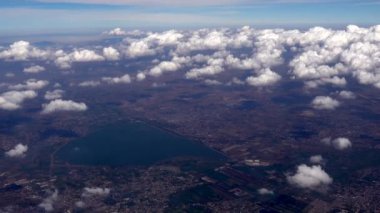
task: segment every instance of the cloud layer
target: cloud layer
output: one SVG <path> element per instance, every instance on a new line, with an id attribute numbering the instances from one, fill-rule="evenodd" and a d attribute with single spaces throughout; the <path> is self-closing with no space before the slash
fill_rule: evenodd
<path id="1" fill-rule="evenodd" d="M 157 77 L 174 72 L 182 71 L 185 78 L 205 81 L 205 78 L 213 78 L 227 71 L 236 73 L 235 78 L 251 86 L 258 87 L 270 86 L 279 82 L 283 79 L 291 79 L 305 82 L 306 88 L 313 89 L 321 86 L 346 87 L 350 79 L 355 79 L 359 84 L 368 85 L 380 88 L 380 25 L 367 28 L 350 25 L 344 30 L 335 30 L 319 27 L 315 27 L 305 31 L 295 30 L 273 29 L 258 30 L 247 26 L 239 29 L 206 29 L 182 31 L 174 30 L 158 32 L 125 31 L 119 27 L 107 33 L 111 35 L 124 36 L 123 41 L 110 46 L 92 48 L 55 49 L 39 49 L 24 41 L 18 41 L 0 51 L 0 59 L 7 60 L 46 60 L 53 61 L 60 69 L 69 69 L 76 63 L 107 61 L 116 61 L 128 59 L 137 59 L 151 57 L 156 58 L 135 76 L 138 81 L 144 80 L 148 77 Z M 337 102 L 327 97 L 315 99 L 314 107 L 320 109 L 333 109 L 339 106 Z M 346 91 L 342 91 L 340 97 L 347 99 L 355 97 Z M 278 66 L 287 66 L 291 69 L 286 73 L 279 73 Z M 25 71 L 36 72 L 44 68 L 36 66 L 24 69 Z M 120 82 L 117 77 L 109 77 L 108 82 Z M 249 71 L 249 76 L 241 75 L 239 71 Z M 285 61 L 285 56 L 290 57 Z"/>

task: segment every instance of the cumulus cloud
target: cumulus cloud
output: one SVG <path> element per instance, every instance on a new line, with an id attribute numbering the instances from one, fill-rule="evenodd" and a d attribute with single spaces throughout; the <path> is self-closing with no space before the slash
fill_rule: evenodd
<path id="1" fill-rule="evenodd" d="M 103 48 L 103 57 L 104 55 L 105 59 L 110 60 L 118 60 L 120 56 L 120 55 L 119 51 L 112 47 L 106 47 L 108 48 Z"/>
<path id="2" fill-rule="evenodd" d="M 72 63 L 75 62 L 87 62 L 102 61 L 106 58 L 96 53 L 95 51 L 86 49 L 82 49 L 80 50 L 75 50 L 72 52 L 68 54 L 61 50 L 56 51 L 55 54 L 56 59 L 55 60 L 55 64 L 62 69 L 66 69 L 70 68 Z M 109 49 L 108 52 L 109 54 Z"/>
<path id="3" fill-rule="evenodd" d="M 328 96 L 318 96 L 314 98 L 311 104 L 313 108 L 320 110 L 333 110 L 338 107 L 340 106 L 340 102 Z"/>
<path id="4" fill-rule="evenodd" d="M 62 97 L 64 93 L 64 91 L 60 89 L 58 89 L 51 91 L 47 91 L 44 96 L 45 99 L 47 100 L 51 100 L 58 99 L 62 98 Z"/>
<path id="5" fill-rule="evenodd" d="M 325 144 L 330 146 L 330 145 L 334 147 L 335 149 L 342 150 L 350 148 L 352 145 L 351 141 L 347 138 L 343 137 L 335 138 L 337 139 L 332 139 L 329 137 L 321 140 L 321 142 Z"/>
<path id="6" fill-rule="evenodd" d="M 82 190 L 84 190 L 82 194 L 83 197 L 100 196 L 105 196 L 109 194 L 111 190 L 108 188 L 92 187 L 86 187 Z"/>
<path id="7" fill-rule="evenodd" d="M 28 79 L 24 84 L 18 84 L 9 86 L 9 89 L 16 90 L 37 90 L 41 89 L 45 87 L 49 84 L 49 81 L 43 80 L 32 79 Z"/>
<path id="8" fill-rule="evenodd" d="M 43 107 L 42 113 L 45 114 L 47 114 L 60 111 L 85 111 L 87 110 L 87 106 L 86 104 L 81 102 L 82 103 L 75 102 L 71 100 L 68 100 L 56 99 L 47 104 L 44 104 Z"/>
<path id="9" fill-rule="evenodd" d="M 350 91 L 346 91 L 344 90 L 339 92 L 339 96 L 344 99 L 355 99 L 355 97 L 356 97 L 354 93 Z"/>
<path id="10" fill-rule="evenodd" d="M 164 61 L 153 67 L 149 72 L 149 74 L 156 77 L 161 75 L 165 72 L 172 72 L 177 71 L 180 67 L 181 65 L 178 63 L 170 61 Z"/>
<path id="11" fill-rule="evenodd" d="M 305 188 L 313 190 L 318 190 L 319 187 L 325 187 L 332 183 L 334 181 L 333 180 L 319 165 L 315 165 L 310 167 L 304 164 L 297 166 L 297 170 L 295 174 L 287 176 L 287 179 L 289 183 L 296 186 L 301 188 Z"/>
<path id="12" fill-rule="evenodd" d="M 38 206 L 41 208 L 43 208 L 45 211 L 50 212 L 54 210 L 54 206 L 53 205 L 58 199 L 58 190 L 55 190 L 55 191 L 50 194 L 52 195 L 50 195 L 43 200 Z"/>
<path id="13" fill-rule="evenodd" d="M 110 84 L 128 84 L 132 82 L 132 80 L 128 74 L 126 74 L 120 77 L 103 77 L 102 80 Z"/>
<path id="14" fill-rule="evenodd" d="M 9 110 L 15 110 L 20 108 L 22 103 L 27 99 L 32 99 L 36 97 L 37 97 L 37 93 L 35 91 L 31 90 L 28 90 L 24 91 L 9 91 L 1 94 L 0 97 L 0 109 Z"/>
<path id="15" fill-rule="evenodd" d="M 207 61 L 207 63 L 208 65 L 204 67 L 200 68 L 196 68 L 192 69 L 186 73 L 186 78 L 191 79 L 196 79 L 205 76 L 209 76 L 216 75 L 224 71 L 223 64 L 224 63 L 223 59 L 217 58 L 218 59 L 212 58 Z"/>
<path id="16" fill-rule="evenodd" d="M 143 72 L 139 72 L 138 74 L 137 72 L 136 79 L 139 81 L 143 81 L 146 77 L 146 76 Z"/>
<path id="17" fill-rule="evenodd" d="M 27 153 L 28 147 L 29 146 L 21 144 L 17 144 L 14 148 L 10 150 L 5 153 L 7 155 L 5 156 L 12 157 L 21 157 L 25 156 L 26 151 Z"/>
<path id="18" fill-rule="evenodd" d="M 320 155 L 313 155 L 315 156 L 311 156 L 309 160 L 310 160 L 310 162 L 315 164 L 319 164 L 323 162 L 323 157 Z"/>
<path id="19" fill-rule="evenodd" d="M 32 66 L 27 68 L 24 68 L 23 72 L 28 73 L 37 73 L 45 71 L 45 68 L 41 66 L 37 65 L 36 66 Z"/>
<path id="20" fill-rule="evenodd" d="M 74 62 L 85 62 L 96 61 L 100 61 L 104 60 L 104 58 L 96 53 L 95 52 L 95 51 L 85 49 L 83 50 L 77 50 L 73 52 L 70 54 Z"/>
<path id="21" fill-rule="evenodd" d="M 25 41 L 18 41 L 11 44 L 9 48 L 0 52 L 0 59 L 12 60 L 19 61 L 25 61 L 31 59 L 44 59 L 48 58 L 49 54 L 48 51 L 41 50 L 32 46 L 29 42 Z"/>
<path id="22" fill-rule="evenodd" d="M 126 35 L 126 32 L 120 28 L 115 28 L 113 29 L 108 32 L 105 32 L 109 35 L 114 36 L 121 36 Z"/>
<path id="23" fill-rule="evenodd" d="M 52 49 L 42 50 L 32 46 L 28 41 L 18 41 L 0 51 L 0 59 L 9 60 L 18 60 L 45 59 L 53 61 L 59 68 L 68 69 L 76 62 L 86 62 L 110 60 L 118 60 L 150 56 L 155 56 L 159 61 L 154 63 L 153 67 L 148 66 L 136 77 L 140 82 L 146 75 L 159 76 L 172 71 L 184 70 L 184 74 L 187 79 L 196 79 L 202 81 L 209 76 L 215 76 L 227 71 L 243 70 L 248 74 L 249 78 L 237 71 L 235 76 L 229 76 L 239 79 L 245 78 L 245 84 L 255 86 L 266 86 L 274 84 L 284 78 L 289 77 L 294 80 L 303 81 L 308 89 L 324 86 L 345 87 L 350 83 L 349 79 L 354 79 L 361 84 L 380 88 L 380 45 L 380 25 L 366 28 L 351 25 L 342 30 L 337 30 L 315 27 L 304 31 L 279 29 L 254 29 L 247 26 L 237 29 L 227 29 L 171 30 L 160 32 L 126 32 L 118 27 L 106 33 L 112 35 L 125 36 L 122 42 L 114 47 L 101 46 L 85 49 L 60 50 Z M 280 65 L 291 67 L 289 72 L 280 75 L 274 71 Z"/>
<path id="24" fill-rule="evenodd" d="M 352 145 L 351 141 L 347 138 L 339 137 L 341 138 L 336 138 L 336 139 L 332 141 L 332 144 L 335 148 L 339 150 L 343 150 L 348 148 L 352 146 Z"/>
<path id="25" fill-rule="evenodd" d="M 126 55 L 129 57 L 134 58 L 144 56 L 148 56 L 153 55 L 155 54 L 155 50 L 150 48 L 146 41 L 138 41 L 131 43 L 129 47 L 126 50 Z"/>
<path id="26" fill-rule="evenodd" d="M 263 86 L 268 86 L 274 84 L 280 80 L 281 78 L 281 76 L 276 73 L 272 71 L 268 68 L 264 69 L 266 70 L 261 71 L 259 75 L 255 77 L 253 76 L 248 77 L 246 80 L 247 83 L 252 86 L 262 87 Z"/>

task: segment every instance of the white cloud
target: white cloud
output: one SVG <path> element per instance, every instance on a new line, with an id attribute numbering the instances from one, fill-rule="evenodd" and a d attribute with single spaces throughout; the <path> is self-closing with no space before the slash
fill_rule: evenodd
<path id="1" fill-rule="evenodd" d="M 212 58 L 207 61 L 207 63 L 208 65 L 204 67 L 200 68 L 196 68 L 192 69 L 185 74 L 186 78 L 191 79 L 196 79 L 205 76 L 209 76 L 216 75 L 224 71 L 223 65 L 224 61 L 223 59 L 219 58 Z"/>
<path id="2" fill-rule="evenodd" d="M 128 84 L 132 82 L 132 81 L 129 75 L 127 74 L 124 75 L 120 77 L 103 77 L 102 80 L 110 84 Z"/>
<path id="3" fill-rule="evenodd" d="M 73 52 L 70 54 L 74 62 L 84 62 L 97 61 L 101 61 L 105 59 L 101 56 L 97 54 L 93 51 L 92 50 L 88 50 L 84 49 L 85 50 L 77 50 Z"/>
<path id="4" fill-rule="evenodd" d="M 228 29 L 172 30 L 161 32 L 127 32 L 118 27 L 106 33 L 113 35 L 122 35 L 127 37 L 119 45 L 114 43 L 115 47 L 99 46 L 87 49 L 58 50 L 53 48 L 39 49 L 24 41 L 20 41 L 0 50 L 0 59 L 9 60 L 20 60 L 45 59 L 53 61 L 59 68 L 68 69 L 75 62 L 86 62 L 110 60 L 121 60 L 126 57 L 133 58 L 153 55 L 162 62 L 153 67 L 143 67 L 143 73 L 135 77 L 140 81 L 147 75 L 159 76 L 166 72 L 181 70 L 186 70 L 185 77 L 189 79 L 199 79 L 203 81 L 204 77 L 217 75 L 225 71 L 234 72 L 239 70 L 250 71 L 249 77 L 245 81 L 246 85 L 261 86 L 271 85 L 286 77 L 304 82 L 307 88 L 314 88 L 327 85 L 343 87 L 350 83 L 347 79 L 356 79 L 360 84 L 370 85 L 380 89 L 380 45 L 380 26 L 364 28 L 351 25 L 344 30 L 337 30 L 315 27 L 305 31 L 278 29 L 254 29 L 247 26 L 237 29 Z M 279 65 L 291 67 L 289 73 L 280 75 L 273 71 Z M 32 67 L 24 69 L 33 73 L 38 68 Z M 289 56 L 289 64 L 285 64 L 284 55 Z M 236 72 L 235 78 L 242 78 L 241 72 Z M 148 18 L 156 19 L 159 15 Z M 174 4 L 179 2 L 169 1 Z"/>
<path id="5" fill-rule="evenodd" d="M 21 144 L 17 144 L 14 148 L 10 150 L 5 153 L 8 157 L 21 157 L 25 156 L 25 154 L 27 151 L 28 150 L 28 146 L 26 145 Z"/>
<path id="6" fill-rule="evenodd" d="M 178 63 L 170 61 L 164 61 L 162 62 L 151 69 L 149 72 L 150 75 L 157 77 L 161 75 L 165 72 L 173 72 L 178 70 L 179 68 L 180 70 L 181 65 Z"/>
<path id="7" fill-rule="evenodd" d="M 343 150 L 348 148 L 352 146 L 352 145 L 351 141 L 347 138 L 339 137 L 341 138 L 336 138 L 336 139 L 332 141 L 332 144 L 335 148 L 339 150 Z"/>
<path id="8" fill-rule="evenodd" d="M 78 84 L 78 85 L 82 87 L 95 87 L 100 85 L 100 82 L 98 81 L 84 81 Z"/>
<path id="9" fill-rule="evenodd" d="M 55 60 L 55 64 L 62 69 L 66 69 L 70 68 L 72 63 L 75 62 L 87 62 L 102 61 L 106 59 L 102 56 L 96 53 L 95 51 L 86 49 L 81 49 L 83 50 L 75 50 L 72 52 L 68 54 L 61 50 L 56 51 L 55 54 L 56 58 Z"/>
<path id="10" fill-rule="evenodd" d="M 42 113 L 47 114 L 60 111 L 86 111 L 87 109 L 87 107 L 85 103 L 81 103 L 75 102 L 71 100 L 66 100 L 56 99 L 47 104 L 44 104 L 43 107 Z"/>
<path id="11" fill-rule="evenodd" d="M 311 104 L 313 108 L 321 110 L 333 110 L 338 107 L 340 106 L 340 102 L 330 97 L 326 96 L 318 96 L 316 97 L 315 97 Z"/>
<path id="12" fill-rule="evenodd" d="M 222 85 L 222 83 L 220 81 L 216 80 L 215 80 L 208 79 L 204 80 L 204 83 L 207 85 L 213 86 L 218 85 Z"/>
<path id="13" fill-rule="evenodd" d="M 231 82 L 230 83 L 238 85 L 244 85 L 245 83 L 245 82 L 235 77 L 231 80 Z"/>
<path id="14" fill-rule="evenodd" d="M 60 99 L 64 93 L 64 91 L 60 89 L 58 89 L 51 91 L 47 91 L 44 96 L 45 99 L 48 100 Z"/>
<path id="15" fill-rule="evenodd" d="M 310 167 L 304 164 L 297 166 L 297 170 L 295 174 L 287 177 L 288 182 L 291 184 L 301 188 L 305 188 L 315 190 L 319 190 L 320 187 L 325 187 L 332 183 L 334 181 L 333 180 L 319 165 L 315 165 Z"/>
<path id="16" fill-rule="evenodd" d="M 273 191 L 266 188 L 260 188 L 259 190 L 258 188 L 258 193 L 261 195 L 272 195 L 275 193 Z"/>
<path id="17" fill-rule="evenodd" d="M 29 90 L 25 90 L 27 91 L 9 91 L 1 94 L 0 97 L 0 109 L 9 110 L 15 110 L 20 108 L 22 103 L 27 99 L 32 99 L 36 97 L 37 97 L 37 93 L 35 91 Z"/>
<path id="18" fill-rule="evenodd" d="M 29 42 L 25 41 L 17 41 L 10 45 L 10 47 L 6 50 L 0 52 L 0 59 L 12 60 L 19 61 L 25 61 L 31 59 L 46 59 L 49 55 L 50 54 L 46 51 L 41 50 L 32 46 Z"/>
<path id="19" fill-rule="evenodd" d="M 324 138 L 320 141 L 326 145 L 330 146 L 332 145 L 335 149 L 342 150 L 346 149 L 351 147 L 352 145 L 351 141 L 347 138 L 343 137 L 340 137 L 333 140 L 330 137 Z"/>
<path id="20" fill-rule="evenodd" d="M 310 160 L 311 163 L 319 164 L 323 162 L 323 157 L 320 155 L 313 155 L 315 156 L 311 156 L 309 160 Z"/>
<path id="21" fill-rule="evenodd" d="M 143 72 L 139 72 L 136 76 L 137 80 L 139 81 L 143 81 L 146 77 L 146 76 Z"/>
<path id="22" fill-rule="evenodd" d="M 52 194 L 47 197 L 38 205 L 39 207 L 44 209 L 45 211 L 50 212 L 54 210 L 54 206 L 53 205 L 56 200 L 57 202 L 58 196 L 58 190 L 55 190 Z"/>
<path id="23" fill-rule="evenodd" d="M 277 74 L 278 73 L 272 71 L 268 68 L 264 69 L 266 70 L 260 71 L 260 73 L 257 77 L 251 76 L 246 79 L 246 82 L 250 85 L 259 87 L 272 85 L 279 81 L 281 78 L 281 76 Z"/>
<path id="24" fill-rule="evenodd" d="M 41 66 L 37 65 L 36 66 L 32 66 L 27 68 L 24 68 L 23 72 L 28 73 L 37 73 L 45 71 L 45 68 Z"/>
<path id="25" fill-rule="evenodd" d="M 105 196 L 109 194 L 111 190 L 108 188 L 92 187 L 86 187 L 85 186 L 84 191 L 82 194 L 83 197 L 98 196 Z"/>
<path id="26" fill-rule="evenodd" d="M 346 91 L 344 90 L 339 92 L 339 96 L 344 99 L 355 99 L 355 97 L 356 97 L 354 93 L 350 91 Z"/>
<path id="27" fill-rule="evenodd" d="M 9 86 L 9 89 L 16 90 L 37 90 L 41 89 L 45 87 L 49 84 L 49 81 L 44 80 L 28 79 L 24 84 L 20 84 L 14 85 Z"/>
<path id="28" fill-rule="evenodd" d="M 108 48 L 103 48 L 103 56 L 108 60 L 118 60 L 120 56 L 120 53 L 115 48 L 111 47 L 106 47 Z"/>
<path id="29" fill-rule="evenodd" d="M 120 28 L 115 28 L 113 29 L 108 32 L 105 32 L 109 35 L 116 36 L 118 36 L 126 35 L 126 32 Z"/>
<path id="30" fill-rule="evenodd" d="M 126 55 L 129 57 L 134 58 L 143 56 L 147 56 L 154 55 L 155 53 L 155 51 L 149 47 L 148 43 L 146 41 L 142 40 L 141 41 L 137 41 L 130 44 L 130 45 L 126 50 Z"/>

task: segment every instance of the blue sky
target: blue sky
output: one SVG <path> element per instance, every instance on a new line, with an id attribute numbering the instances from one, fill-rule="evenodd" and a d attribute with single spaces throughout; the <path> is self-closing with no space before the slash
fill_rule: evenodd
<path id="1" fill-rule="evenodd" d="M 37 32 L 81 32 L 101 30 L 117 27 L 134 29 L 138 28 L 145 29 L 192 28 L 221 26 L 232 27 L 246 25 L 261 27 L 306 27 L 318 25 L 336 27 L 354 24 L 364 26 L 380 24 L 380 0 L 364 0 L 360 1 L 344 0 L 224 0 L 193 0 L 187 1 L 181 0 L 59 0 L 0 0 L 0 33 L 7 34 Z"/>

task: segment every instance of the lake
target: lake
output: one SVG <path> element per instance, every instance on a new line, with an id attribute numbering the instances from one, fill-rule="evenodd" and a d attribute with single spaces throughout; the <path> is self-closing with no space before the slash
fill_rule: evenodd
<path id="1" fill-rule="evenodd" d="M 127 166 L 144 165 L 149 165 L 164 160 L 180 157 L 196 157 L 207 158 L 217 160 L 225 159 L 221 154 L 207 147 L 200 143 L 161 129 L 152 126 L 142 122 L 124 122 L 100 128 L 87 136 L 76 140 L 69 143 L 60 149 L 57 153 L 58 159 L 74 164 L 87 165 Z"/>

